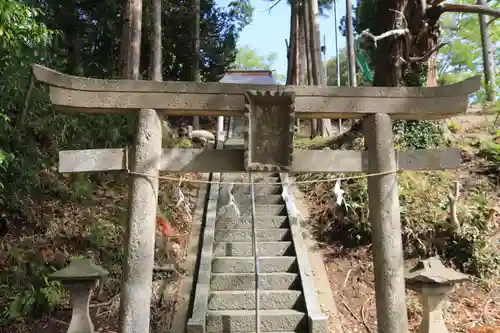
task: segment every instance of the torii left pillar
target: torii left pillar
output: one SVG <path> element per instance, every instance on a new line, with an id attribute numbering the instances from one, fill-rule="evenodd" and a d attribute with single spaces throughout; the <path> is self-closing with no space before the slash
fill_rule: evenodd
<path id="1" fill-rule="evenodd" d="M 152 285 L 156 225 L 155 221 L 157 210 L 159 180 L 158 175 L 162 138 L 161 121 L 156 111 L 152 109 L 142 109 L 138 111 L 134 146 L 129 159 L 130 175 L 128 206 L 128 214 L 125 239 L 125 254 L 121 293 L 120 310 L 119 333 L 148 333 L 150 328 L 150 304 Z"/>

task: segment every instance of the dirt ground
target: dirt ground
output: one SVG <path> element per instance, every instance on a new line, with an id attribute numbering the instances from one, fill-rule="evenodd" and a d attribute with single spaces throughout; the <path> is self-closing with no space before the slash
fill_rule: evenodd
<path id="1" fill-rule="evenodd" d="M 342 325 L 345 333 L 352 332 L 376 332 L 376 323 L 375 295 L 372 258 L 370 247 L 366 247 L 347 253 L 338 248 L 330 247 L 324 251 L 326 269 L 330 284 L 342 318 Z M 488 283 L 484 281 L 474 281 L 465 283 L 456 287 L 445 303 L 444 310 L 447 327 L 451 333 L 466 332 L 471 328 L 488 325 L 500 327 L 500 288 L 492 286 L 492 280 Z M 409 321 L 410 332 L 416 332 L 421 320 L 421 306 L 416 294 L 409 290 L 407 302 Z M 415 261 L 406 261 L 405 265 L 408 269 L 414 265 Z"/>

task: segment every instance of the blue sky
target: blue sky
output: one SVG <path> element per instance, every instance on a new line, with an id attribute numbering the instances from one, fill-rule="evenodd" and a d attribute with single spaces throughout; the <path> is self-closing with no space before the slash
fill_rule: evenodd
<path id="1" fill-rule="evenodd" d="M 238 42 L 238 46 L 250 45 L 260 55 L 266 55 L 270 53 L 277 53 L 278 58 L 274 65 L 276 71 L 280 74 L 286 74 L 287 61 L 286 56 L 286 48 L 285 39 L 289 39 L 290 23 L 290 8 L 286 1 L 282 0 L 269 12 L 268 10 L 272 2 L 261 0 L 252 0 L 252 4 L 255 8 L 252 23 L 243 29 Z M 326 17 L 320 17 L 321 41 L 323 45 L 323 35 L 326 39 L 326 55 L 328 59 L 335 56 L 335 30 L 339 25 L 334 23 L 333 11 Z M 345 5 L 341 1 L 337 7 L 337 19 L 339 23 L 342 16 L 345 16 Z M 345 38 L 338 32 L 339 49 L 344 47 L 346 43 Z M 225 6 L 231 1 L 229 0 L 216 0 L 218 5 Z"/>

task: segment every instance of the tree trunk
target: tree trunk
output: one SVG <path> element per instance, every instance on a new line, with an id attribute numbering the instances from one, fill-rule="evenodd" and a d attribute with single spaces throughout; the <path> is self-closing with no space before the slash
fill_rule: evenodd
<path id="1" fill-rule="evenodd" d="M 323 80 L 322 79 L 323 74 L 321 64 L 320 41 L 320 36 L 318 16 L 319 14 L 318 9 L 318 5 L 317 0 L 307 0 L 308 4 L 309 29 L 309 44 L 311 56 L 312 74 L 312 85 L 321 85 Z"/>
<path id="2" fill-rule="evenodd" d="M 151 13 L 151 22 L 152 30 L 150 35 L 151 49 L 151 54 L 149 70 L 149 79 L 155 81 L 162 81 L 162 25 L 162 0 L 152 0 Z"/>
<path id="3" fill-rule="evenodd" d="M 122 77 L 128 79 L 135 80 L 139 80 L 140 50 L 141 44 L 142 22 L 142 0 L 128 0 L 125 6 L 124 11 L 122 36 L 121 45 L 122 69 Z"/>
<path id="4" fill-rule="evenodd" d="M 406 36 L 392 36 L 378 41 L 378 52 L 376 53 L 375 62 L 374 86 L 400 86 L 402 78 L 402 67 L 405 57 L 403 46 Z M 403 27 L 406 17 L 402 16 L 407 14 L 407 10 L 408 0 L 380 0 L 378 4 L 378 10 L 380 30 L 384 32 L 394 30 L 398 25 L 394 22 L 400 22 L 398 26 Z"/>
<path id="5" fill-rule="evenodd" d="M 428 65 L 427 83 L 427 87 L 436 87 L 437 85 L 437 57 L 438 56 L 434 55 L 429 58 L 427 67 Z"/>
<path id="6" fill-rule="evenodd" d="M 314 85 L 326 85 L 326 77 L 324 77 L 323 65 L 321 57 L 320 32 L 319 23 L 319 17 L 318 0 L 308 0 L 308 11 L 310 27 L 309 32 L 309 42 L 311 53 L 311 58 L 313 82 Z M 317 128 L 314 134 L 316 137 L 320 132 L 323 137 L 329 137 L 332 133 L 331 123 L 330 119 L 322 119 L 316 120 L 317 124 Z"/>
<path id="7" fill-rule="evenodd" d="M 309 6 L 307 1 L 302 1 L 302 15 L 304 24 L 302 28 L 304 31 L 303 38 L 304 36 L 304 45 L 306 60 L 306 66 L 307 84 L 312 86 L 313 82 L 312 57 L 309 39 L 310 39 L 310 21 L 309 12 L 308 8 Z"/>
<path id="8" fill-rule="evenodd" d="M 192 53 L 191 76 L 192 81 L 199 82 L 201 81 L 200 72 L 200 12 L 201 0 L 192 0 L 192 20 L 193 24 L 192 29 Z M 198 115 L 193 118 L 193 127 L 196 131 L 200 129 L 200 119 Z"/>
<path id="9" fill-rule="evenodd" d="M 487 16 L 480 14 L 479 17 L 479 21 L 482 44 L 483 63 L 483 67 L 486 95 L 486 101 L 494 103 L 496 102 L 496 91 L 495 58 L 495 53 L 490 34 L 490 26 L 494 25 L 487 23 Z M 477 0 L 477 4 L 481 6 L 486 6 L 486 0 Z"/>
<path id="10" fill-rule="evenodd" d="M 299 84 L 299 44 L 299 20 L 298 1 L 292 0 L 291 3 L 290 26 L 290 36 L 289 43 L 287 51 L 288 63 L 287 74 L 287 78 L 286 85 L 295 85 Z M 300 133 L 300 119 L 296 118 L 296 127 L 298 132 Z"/>
<path id="11" fill-rule="evenodd" d="M 305 55 L 306 65 L 307 85 L 313 85 L 314 79 L 313 77 L 312 62 L 313 61 L 312 56 L 310 38 L 311 34 L 310 33 L 311 28 L 310 21 L 309 8 L 309 4 L 308 0 L 303 0 L 301 8 L 301 14 L 303 21 L 303 26 L 301 27 L 303 30 L 303 39 Z M 317 135 L 317 119 L 310 119 L 310 137 L 313 138 Z"/>
<path id="12" fill-rule="evenodd" d="M 306 40 L 305 33 L 306 35 L 305 26 L 305 20 L 303 11 L 299 6 L 298 11 L 298 40 L 297 45 L 297 69 L 298 85 L 304 85 L 308 84 L 308 74 L 307 70 L 308 66 L 307 57 L 307 51 Z"/>
<path id="13" fill-rule="evenodd" d="M 84 76 L 83 64 L 82 62 L 81 51 L 82 49 L 81 44 L 82 44 L 78 37 L 77 30 L 79 30 L 75 26 L 73 16 L 76 11 L 75 4 L 71 2 L 66 6 L 61 9 L 60 17 L 63 22 L 61 25 L 63 32 L 62 37 L 65 38 L 65 45 L 67 52 L 67 60 L 66 73 L 70 75 Z"/>
<path id="14" fill-rule="evenodd" d="M 298 17 L 298 4 L 296 0 L 292 0 L 291 5 L 290 34 L 289 43 L 287 51 L 288 65 L 287 72 L 287 76 L 286 85 L 296 85 L 298 80 L 297 70 L 298 70 L 297 56 L 298 48 L 298 26 L 299 22 Z"/>

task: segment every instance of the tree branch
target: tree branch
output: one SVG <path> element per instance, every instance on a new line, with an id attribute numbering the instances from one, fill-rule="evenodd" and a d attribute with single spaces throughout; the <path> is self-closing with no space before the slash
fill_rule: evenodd
<path id="1" fill-rule="evenodd" d="M 268 11 L 269 15 L 271 13 L 272 9 L 278 5 L 281 1 L 282 0 L 278 0 L 268 8 L 262 11 L 263 12 Z"/>
<path id="2" fill-rule="evenodd" d="M 376 48 L 377 44 L 377 41 L 391 36 L 395 36 L 398 37 L 407 34 L 411 32 L 407 29 L 396 29 L 385 32 L 378 36 L 373 35 L 368 29 L 365 30 L 360 33 L 360 37 L 364 36 L 369 38 L 373 40 Z"/>
<path id="3" fill-rule="evenodd" d="M 487 15 L 491 16 L 495 18 L 500 18 L 500 10 L 497 10 L 485 5 L 476 5 L 456 4 L 446 3 L 439 6 L 442 13 L 446 12 L 465 13 L 470 13 Z"/>
<path id="4" fill-rule="evenodd" d="M 418 62 L 427 61 L 432 55 L 438 51 L 440 51 L 438 50 L 449 43 L 442 43 L 434 47 L 426 54 L 420 57 L 410 57 L 409 60 L 410 63 L 414 63 Z"/>
<path id="5" fill-rule="evenodd" d="M 498 17 L 496 17 L 487 22 L 487 25 L 489 25 L 493 23 L 497 18 L 498 20 Z"/>
<path id="6" fill-rule="evenodd" d="M 461 226 L 458 219 L 457 212 L 457 203 L 459 198 L 460 192 L 460 184 L 457 180 L 454 185 L 454 193 L 449 192 L 451 193 L 448 194 L 449 204 L 449 216 L 450 220 L 453 225 L 454 228 L 459 234 L 461 230 Z"/>
<path id="7" fill-rule="evenodd" d="M 432 5 L 433 6 L 437 6 L 446 1 L 447 0 L 437 0 L 433 2 Z"/>

